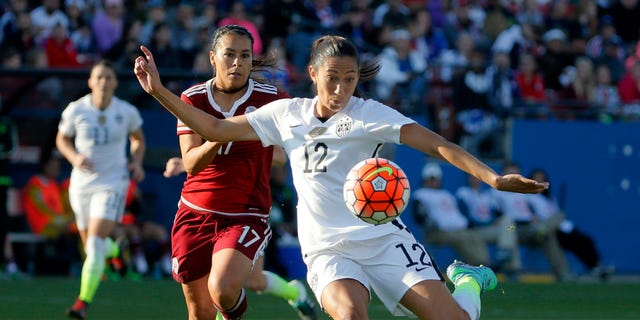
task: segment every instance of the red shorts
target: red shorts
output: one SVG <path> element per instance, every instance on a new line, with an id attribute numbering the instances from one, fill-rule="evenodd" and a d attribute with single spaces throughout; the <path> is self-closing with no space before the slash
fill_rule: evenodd
<path id="1" fill-rule="evenodd" d="M 173 278 L 180 283 L 187 283 L 198 279 L 210 273 L 212 256 L 217 251 L 228 248 L 232 248 L 241 252 L 251 260 L 255 261 L 263 251 L 272 235 L 272 233 L 267 220 L 261 218 L 244 216 L 228 218 L 212 214 L 203 214 L 195 212 L 181 204 L 177 212 L 172 229 L 172 262 Z"/>

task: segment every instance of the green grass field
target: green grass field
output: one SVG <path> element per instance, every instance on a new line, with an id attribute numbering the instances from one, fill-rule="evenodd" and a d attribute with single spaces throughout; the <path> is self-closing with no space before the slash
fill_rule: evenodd
<path id="1" fill-rule="evenodd" d="M 512 283 L 500 284 L 497 289 L 484 295 L 482 319 L 496 319 L 506 320 L 529 319 L 591 319 L 595 320 L 640 319 L 640 283 L 636 282 L 630 283 L 617 281 L 609 283 L 582 283 L 560 284 L 550 283 L 534 284 Z M 128 280 L 103 282 L 89 314 L 91 320 L 107 319 L 187 319 L 184 304 L 179 285 L 171 280 L 134 281 Z M 79 279 L 42 277 L 23 280 L 0 280 L 0 319 L 6 320 L 21 319 L 65 319 L 64 312 L 72 303 L 79 284 Z M 270 296 L 249 293 L 249 310 L 246 315 L 246 320 L 261 319 L 281 320 L 286 319 L 297 319 L 295 312 L 283 301 Z M 370 311 L 370 320 L 394 319 L 378 301 L 374 299 Z M 323 315 L 318 319 L 330 319 Z"/>

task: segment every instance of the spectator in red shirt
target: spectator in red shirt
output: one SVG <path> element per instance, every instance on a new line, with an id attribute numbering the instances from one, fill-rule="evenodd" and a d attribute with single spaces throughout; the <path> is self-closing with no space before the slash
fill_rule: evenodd
<path id="1" fill-rule="evenodd" d="M 621 108 L 621 116 L 624 118 L 629 118 L 638 119 L 640 112 L 640 60 L 637 60 L 629 71 L 627 71 L 618 84 L 618 91 L 622 105 Z"/>
<path id="2" fill-rule="evenodd" d="M 54 68 L 70 68 L 77 67 L 81 65 L 78 61 L 76 47 L 69 37 L 65 28 L 62 25 L 58 24 L 52 29 L 51 35 L 45 40 L 44 46 L 45 54 L 46 52 L 49 67 Z"/>
<path id="3" fill-rule="evenodd" d="M 538 71 L 538 66 L 534 56 L 529 53 L 523 53 L 520 57 L 519 65 L 516 76 L 516 80 L 520 97 L 522 101 L 521 105 L 514 110 L 515 117 L 531 117 L 544 118 L 548 117 L 549 110 L 546 103 L 547 99 L 545 91 L 545 85 L 543 76 Z"/>

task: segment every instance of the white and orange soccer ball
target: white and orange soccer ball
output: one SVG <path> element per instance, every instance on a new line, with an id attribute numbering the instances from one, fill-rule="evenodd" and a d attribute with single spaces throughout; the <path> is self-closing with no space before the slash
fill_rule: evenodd
<path id="1" fill-rule="evenodd" d="M 402 213 L 408 203 L 410 195 L 410 183 L 404 171 L 396 164 L 388 159 L 380 158 L 371 158 L 362 161 L 355 165 L 347 174 L 343 188 L 343 195 L 347 208 L 358 218 L 365 222 L 376 225 L 392 221 Z"/>

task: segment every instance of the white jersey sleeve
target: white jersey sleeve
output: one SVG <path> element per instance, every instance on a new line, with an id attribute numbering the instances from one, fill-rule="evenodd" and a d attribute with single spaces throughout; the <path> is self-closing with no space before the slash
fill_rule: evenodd
<path id="1" fill-rule="evenodd" d="M 400 128 L 406 124 L 414 123 L 415 121 L 403 115 L 394 109 L 392 109 L 374 100 L 365 100 L 359 111 L 361 117 L 367 121 L 364 124 L 365 130 L 371 137 L 386 143 L 386 142 L 400 144 Z"/>
<path id="2" fill-rule="evenodd" d="M 142 128 L 143 123 L 144 123 L 140 113 L 136 107 L 128 103 L 123 101 L 125 103 L 129 106 L 127 107 L 128 117 L 128 133 L 132 133 Z"/>
<path id="3" fill-rule="evenodd" d="M 78 102 L 79 101 L 75 101 L 70 103 L 63 111 L 61 115 L 61 119 L 58 125 L 58 131 L 67 137 L 74 137 L 76 134 L 76 129 L 74 125 L 74 116 L 77 111 L 75 110 L 79 107 Z"/>
<path id="4" fill-rule="evenodd" d="M 281 99 L 269 103 L 256 110 L 253 112 L 246 114 L 250 124 L 258 135 L 264 146 L 277 145 L 283 145 L 281 126 L 280 124 L 284 119 L 291 118 L 288 110 L 295 100 L 293 99 Z"/>

